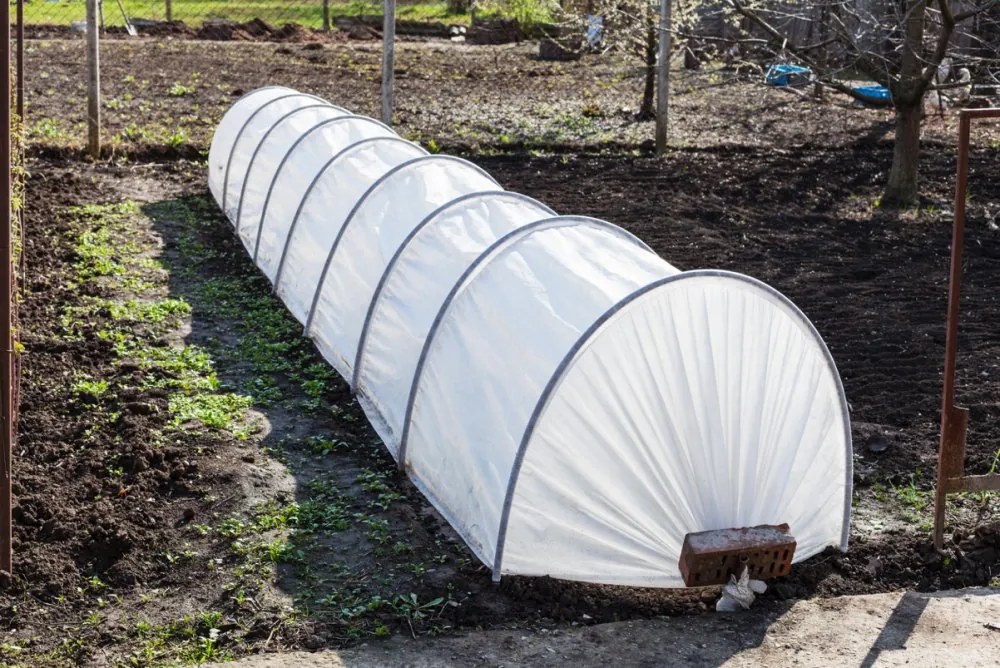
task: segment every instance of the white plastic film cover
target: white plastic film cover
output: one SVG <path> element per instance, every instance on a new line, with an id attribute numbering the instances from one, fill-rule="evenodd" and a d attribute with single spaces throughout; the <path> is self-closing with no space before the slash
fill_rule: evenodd
<path id="1" fill-rule="evenodd" d="M 276 86 L 255 91 L 235 102 L 216 130 L 209 156 L 209 188 L 256 261 L 322 353 L 355 386 L 359 401 L 402 468 L 495 574 L 538 575 L 628 585 L 682 587 L 677 561 L 683 539 L 688 532 L 787 522 L 798 545 L 795 562 L 831 546 L 846 549 L 849 530 L 852 454 L 848 408 L 833 361 L 813 326 L 787 299 L 763 284 L 739 274 L 708 270 L 681 273 L 620 228 L 590 218 L 558 215 L 531 199 L 504 191 L 485 172 L 465 161 L 427 153 L 374 120 L 352 116 L 309 95 Z"/>
<path id="2" fill-rule="evenodd" d="M 355 116 L 342 116 L 323 123 L 298 138 L 283 160 L 263 205 L 262 221 L 258 230 L 258 240 L 255 245 L 255 260 L 264 274 L 273 284 L 292 220 L 307 191 L 319 172 L 343 149 L 364 139 L 381 136 L 386 137 L 396 136 L 391 130 L 379 122 L 365 117 Z"/>
<path id="3" fill-rule="evenodd" d="M 233 104 L 223 117 L 216 130 L 210 147 L 208 163 L 209 168 L 208 179 L 210 191 L 219 206 L 222 207 L 226 167 L 229 165 L 233 146 L 241 130 L 246 122 L 261 106 L 278 97 L 296 94 L 294 90 L 279 86 L 272 86 L 253 91 L 243 96 Z"/>
<path id="4" fill-rule="evenodd" d="M 850 430 L 840 384 L 827 350 L 807 320 L 785 299 L 756 281 L 723 272 L 691 272 L 676 276 L 628 304 L 590 337 L 555 385 L 524 449 L 523 463 L 514 485 L 500 572 L 599 582 L 664 587 L 684 586 L 678 565 L 684 535 L 689 532 L 787 522 L 797 543 L 794 561 L 801 561 L 834 544 L 846 548 L 850 503 L 849 466 Z"/>
<path id="5" fill-rule="evenodd" d="M 427 153 L 413 143 L 398 138 L 377 137 L 364 140 L 345 149 L 316 177 L 314 187 L 305 195 L 293 220 L 287 243 L 275 282 L 276 291 L 296 318 L 305 324 L 323 270 L 333 245 L 350 212 L 359 199 L 378 178 L 397 165 Z"/>
<path id="6" fill-rule="evenodd" d="M 314 96 L 299 93 L 278 96 L 263 104 L 250 115 L 240 130 L 231 150 L 229 162 L 224 173 L 223 204 L 223 211 L 229 220 L 235 224 L 240 195 L 251 159 L 260 143 L 272 126 L 288 113 L 302 107 L 315 105 L 323 102 Z"/>
<path id="7" fill-rule="evenodd" d="M 396 459 L 409 395 L 419 356 L 429 330 L 446 297 L 463 273 L 485 250 L 502 237 L 525 225 L 554 216 L 552 211 L 540 203 L 517 193 L 487 191 L 460 198 L 442 207 L 428 217 L 399 250 L 394 261 L 384 274 L 381 288 L 375 295 L 358 359 L 360 363 L 355 371 L 357 397 L 379 435 Z"/>
<path id="8" fill-rule="evenodd" d="M 516 452 L 534 407 L 548 381 L 573 343 L 599 316 L 628 293 L 678 271 L 618 228 L 579 217 L 562 217 L 545 226 L 530 228 L 487 260 L 468 277 L 439 322 L 418 375 L 406 440 L 403 444 L 404 463 L 418 487 L 447 518 L 483 562 L 492 566 L 504 498 Z"/>
<path id="9" fill-rule="evenodd" d="M 245 247 L 253 254 L 262 208 L 279 166 L 295 140 L 320 123 L 349 115 L 342 110 L 328 105 L 315 104 L 302 107 L 290 112 L 278 120 L 265 134 L 252 155 L 236 206 L 237 210 L 234 224 Z"/>
<path id="10" fill-rule="evenodd" d="M 490 189 L 501 190 L 495 181 L 480 168 L 459 159 L 446 156 L 425 156 L 402 165 L 388 173 L 363 196 L 343 228 L 321 283 L 308 333 L 333 366 L 346 378 L 351 379 L 359 340 L 366 315 L 377 285 L 390 260 L 411 230 L 425 217 L 441 205 L 465 194 Z"/>

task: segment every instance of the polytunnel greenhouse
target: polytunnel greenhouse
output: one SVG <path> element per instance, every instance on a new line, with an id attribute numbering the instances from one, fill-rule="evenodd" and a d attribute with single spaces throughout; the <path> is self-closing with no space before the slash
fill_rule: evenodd
<path id="1" fill-rule="evenodd" d="M 369 419 L 397 463 L 494 574 L 542 575 L 595 582 L 664 587 L 685 586 L 677 563 L 687 533 L 786 522 L 797 543 L 793 559 L 800 562 L 832 545 L 846 550 L 850 512 L 852 451 L 847 404 L 834 362 L 815 328 L 789 300 L 758 280 L 723 270 L 680 271 L 619 226 L 583 216 L 559 215 L 540 202 L 505 190 L 484 170 L 460 158 L 430 154 L 384 125 L 288 88 L 270 87 L 251 92 L 233 104 L 216 130 L 209 157 L 209 188 L 249 253 L 329 363 L 349 381 Z"/>

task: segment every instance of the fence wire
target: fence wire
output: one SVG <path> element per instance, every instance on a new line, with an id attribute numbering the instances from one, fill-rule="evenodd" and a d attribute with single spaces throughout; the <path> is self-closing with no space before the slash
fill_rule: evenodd
<path id="1" fill-rule="evenodd" d="M 124 28 L 128 22 L 141 32 L 152 29 L 163 22 L 179 21 L 192 28 L 198 28 L 208 23 L 244 23 L 255 20 L 261 20 L 272 25 L 291 23 L 318 30 L 332 28 L 338 20 L 376 16 L 382 13 L 382 2 L 370 0 L 102 0 L 100 13 L 104 27 Z M 63 27 L 82 31 L 85 25 L 86 0 L 27 0 L 24 4 L 24 18 L 26 27 Z M 400 18 L 447 21 L 461 14 L 454 0 L 405 0 L 399 3 Z"/>

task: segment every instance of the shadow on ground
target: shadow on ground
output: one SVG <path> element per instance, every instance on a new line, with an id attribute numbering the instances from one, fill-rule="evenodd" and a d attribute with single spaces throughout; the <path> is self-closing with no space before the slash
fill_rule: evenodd
<path id="1" fill-rule="evenodd" d="M 248 596 L 280 606 L 282 599 L 309 621 L 305 641 L 317 646 L 338 645 L 399 632 L 413 637 L 456 629 L 518 625 L 587 624 L 650 616 L 700 613 L 714 603 L 717 590 L 683 591 L 647 590 L 568 583 L 544 578 L 506 578 L 499 587 L 448 525 L 405 478 L 401 476 L 347 388 L 301 334 L 301 327 L 280 303 L 210 199 L 202 194 L 149 204 L 143 210 L 164 242 L 162 258 L 169 272 L 170 294 L 191 304 L 190 329 L 183 342 L 209 352 L 224 390 L 251 397 L 259 431 L 251 438 L 261 453 L 247 458 L 236 480 L 246 501 L 230 506 L 230 515 L 242 514 L 249 529 L 236 539 L 218 542 L 234 559 L 247 561 L 241 541 L 270 541 L 276 576 L 271 582 L 255 570 L 238 585 Z"/>

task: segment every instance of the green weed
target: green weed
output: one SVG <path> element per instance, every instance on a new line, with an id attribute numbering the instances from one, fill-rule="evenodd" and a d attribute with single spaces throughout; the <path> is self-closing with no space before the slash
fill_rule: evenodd
<path id="1" fill-rule="evenodd" d="M 132 635 L 139 642 L 139 647 L 129 658 L 129 665 L 139 667 L 170 665 L 199 665 L 206 662 L 221 662 L 233 659 L 232 653 L 223 648 L 223 635 L 219 628 L 223 620 L 222 612 L 208 611 L 186 617 L 164 625 L 154 625 L 144 619 L 133 626 Z"/>
<path id="2" fill-rule="evenodd" d="M 110 386 L 108 381 L 103 380 L 81 379 L 73 383 L 71 390 L 77 398 L 92 400 L 97 400 L 107 394 Z"/>
<path id="3" fill-rule="evenodd" d="M 183 424 L 196 420 L 208 428 L 218 430 L 234 430 L 235 425 L 244 419 L 252 404 L 252 398 L 231 393 L 217 394 L 198 393 L 192 395 L 176 393 L 169 397 L 169 408 L 172 416 L 170 425 L 175 428 L 180 428 Z M 245 439 L 247 434 L 239 432 Z"/>
<path id="4" fill-rule="evenodd" d="M 176 82 L 168 89 L 167 94 L 173 97 L 179 97 L 192 94 L 195 92 L 195 87 L 184 85 L 178 82 Z"/>
<path id="5" fill-rule="evenodd" d="M 918 488 L 917 483 L 920 476 L 920 471 L 918 468 L 915 473 L 910 474 L 908 482 L 904 485 L 898 486 L 890 483 L 897 497 L 903 504 L 916 511 L 921 511 L 925 509 L 929 502 L 929 493 Z"/>

